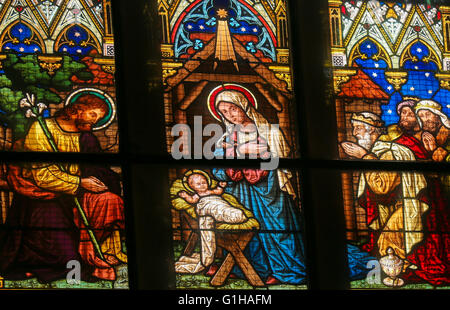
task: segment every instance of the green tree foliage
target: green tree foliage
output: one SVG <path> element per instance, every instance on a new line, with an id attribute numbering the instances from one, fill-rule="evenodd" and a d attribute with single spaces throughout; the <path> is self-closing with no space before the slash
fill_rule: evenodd
<path id="1" fill-rule="evenodd" d="M 40 67 L 37 55 L 31 55 L 19 56 L 15 54 L 8 54 L 6 59 L 2 61 L 2 68 L 4 73 L 0 75 L 0 123 L 13 129 L 14 139 L 20 139 L 25 136 L 33 120 L 25 117 L 23 110 L 19 109 L 19 102 L 27 93 L 36 95 L 36 102 L 42 102 L 47 105 L 60 103 L 63 99 L 57 93 L 71 91 L 73 84 L 70 78 L 75 75 L 78 76 L 82 75 L 86 81 L 92 78 L 92 74 L 86 71 L 87 68 L 86 64 L 75 61 L 70 56 L 63 56 L 61 68 L 57 70 L 55 74 L 51 75 Z"/>

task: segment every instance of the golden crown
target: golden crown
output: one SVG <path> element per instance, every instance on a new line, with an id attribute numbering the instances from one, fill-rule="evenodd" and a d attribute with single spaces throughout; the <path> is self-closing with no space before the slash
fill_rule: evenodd
<path id="1" fill-rule="evenodd" d="M 402 100 L 405 101 L 411 100 L 412 101 L 419 102 L 420 100 L 419 98 L 415 97 L 403 97 Z"/>
<path id="2" fill-rule="evenodd" d="M 376 127 L 383 127 L 384 125 L 383 121 L 379 120 L 376 120 L 370 117 L 366 117 L 362 114 L 359 114 L 353 113 L 351 119 L 352 120 L 362 122 L 369 125 Z"/>

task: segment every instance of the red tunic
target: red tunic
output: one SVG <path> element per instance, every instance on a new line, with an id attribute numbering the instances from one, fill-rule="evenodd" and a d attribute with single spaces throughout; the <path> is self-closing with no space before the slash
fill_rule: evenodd
<path id="1" fill-rule="evenodd" d="M 427 187 L 426 193 L 423 193 L 423 199 L 430 207 L 424 218 L 424 240 L 415 247 L 407 257 L 408 261 L 417 266 L 417 270 L 408 269 L 405 278 L 412 282 L 421 282 L 425 281 L 433 285 L 446 285 L 450 284 L 450 212 L 447 200 L 443 191 L 441 181 L 437 178 L 426 175 Z M 393 142 L 403 145 L 413 151 L 417 160 L 426 160 L 431 158 L 431 154 L 427 151 L 419 140 L 412 136 L 403 134 Z"/>
<path id="2" fill-rule="evenodd" d="M 82 206 L 91 227 L 95 233 L 99 246 L 108 237 L 113 230 L 124 230 L 124 206 L 122 198 L 115 194 L 110 192 L 106 192 L 98 194 L 96 193 L 84 192 L 79 199 Z M 119 263 L 114 257 L 107 255 L 105 257 L 107 263 L 97 257 L 93 244 L 87 231 L 76 208 L 74 208 L 74 219 L 75 223 L 80 229 L 80 235 L 79 252 L 84 262 L 95 267 L 92 274 L 98 278 L 108 280 L 115 280 L 116 277 L 114 268 L 110 267 Z"/>
<path id="3" fill-rule="evenodd" d="M 404 146 L 408 148 L 414 153 L 417 160 L 425 160 L 430 158 L 430 154 L 421 143 L 418 139 L 413 136 L 402 134 L 400 137 L 393 141 L 396 143 Z"/>
<path id="4" fill-rule="evenodd" d="M 417 266 L 418 270 L 410 270 L 405 276 L 410 282 L 421 282 L 425 281 L 435 286 L 446 285 L 450 285 L 450 214 L 448 197 L 445 196 L 440 180 L 436 177 L 431 177 L 426 177 L 427 185 L 427 202 L 430 207 L 429 211 L 425 214 L 424 225 L 424 240 L 416 246 L 408 257 L 408 261 Z"/>
<path id="5" fill-rule="evenodd" d="M 98 278 L 108 280 L 115 280 L 115 271 L 112 266 L 119 263 L 117 259 L 112 256 L 105 255 L 106 263 L 97 257 L 89 235 L 77 209 L 73 207 L 73 214 L 63 219 L 67 222 L 72 222 L 71 226 L 63 227 L 69 231 L 79 227 L 79 239 L 64 235 L 55 240 L 55 234 L 48 236 L 46 240 L 43 239 L 39 248 L 35 247 L 30 251 L 18 254 L 17 256 L 31 257 L 30 261 L 44 265 L 52 263 L 52 257 L 61 257 L 58 263 L 63 266 L 63 271 L 58 270 L 58 274 L 54 275 L 47 271 L 41 272 L 32 270 L 39 278 L 51 281 L 64 274 L 67 257 L 78 259 L 76 254 L 69 251 L 70 245 L 74 244 L 74 253 L 78 242 L 78 253 L 84 264 L 90 265 L 94 270 L 92 274 Z M 120 184 L 116 175 L 106 167 L 100 165 L 88 166 L 80 165 L 81 177 L 95 176 L 109 187 L 110 192 L 98 193 L 88 192 L 80 188 L 76 197 L 81 205 L 100 245 L 115 230 L 124 230 L 124 204 L 120 195 Z M 56 210 L 67 209 L 67 204 L 73 203 L 74 196 L 69 196 L 62 193 L 47 190 L 36 185 L 33 179 L 28 179 L 23 176 L 21 166 L 15 165 L 9 165 L 7 179 L 16 196 L 26 196 L 27 209 L 33 210 L 33 203 L 39 206 L 44 202 Z M 92 133 L 85 133 L 80 136 L 80 148 L 82 152 L 98 153 L 101 151 L 98 141 Z M 60 214 L 47 207 L 49 215 L 46 220 L 52 223 L 58 223 L 62 221 Z M 26 218 L 27 222 L 19 224 L 27 226 L 34 225 L 39 226 L 42 219 L 33 214 Z M 9 248 L 14 247 L 21 250 L 24 246 L 19 242 L 9 242 Z M 12 265 L 15 258 L 11 258 L 8 262 L 2 263 L 0 260 L 0 267 Z M 19 238 L 11 234 L 10 239 L 14 241 Z M 58 233 L 62 234 L 66 231 L 61 229 Z M 52 249 L 58 249 L 57 245 L 63 250 L 57 251 Z M 23 211 L 17 210 L 18 217 Z M 44 252 L 49 252 L 47 256 L 43 255 Z M 37 210 L 35 213 L 42 217 Z"/>

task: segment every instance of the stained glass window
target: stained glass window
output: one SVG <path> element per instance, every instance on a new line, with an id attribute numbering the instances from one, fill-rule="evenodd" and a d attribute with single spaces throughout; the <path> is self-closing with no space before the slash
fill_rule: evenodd
<path id="1" fill-rule="evenodd" d="M 128 288 L 127 250 L 125 243 L 125 217 L 123 196 L 122 169 L 116 165 L 55 161 L 56 153 L 118 153 L 118 131 L 115 94 L 114 72 L 115 68 L 114 47 L 111 19 L 111 4 L 109 0 L 29 0 L 0 1 L 0 150 L 10 152 L 44 152 L 38 161 L 24 153 L 24 163 L 7 162 L 1 163 L 0 180 L 1 226 L 0 239 L 0 285 L 4 288 Z"/>
<path id="2" fill-rule="evenodd" d="M 162 50 L 162 60 L 165 91 L 165 108 L 169 153 L 173 144 L 174 137 L 171 133 L 174 124 L 186 124 L 194 129 L 194 116 L 201 116 L 203 124 L 222 123 L 215 100 L 220 93 L 226 90 L 234 91 L 244 95 L 249 104 L 271 124 L 278 124 L 286 142 L 286 150 L 280 157 L 298 157 L 294 126 L 294 107 L 292 103 L 292 76 L 290 67 L 286 28 L 279 29 L 278 23 L 286 23 L 286 9 L 284 1 L 278 1 L 280 9 L 276 11 L 270 5 L 270 1 L 262 1 L 256 4 L 251 1 L 231 1 L 195 1 L 190 4 L 183 2 L 159 1 L 159 11 L 164 27 Z M 186 155 L 195 154 L 186 148 L 182 152 Z M 279 44 L 280 39 L 284 45 Z"/>
<path id="3" fill-rule="evenodd" d="M 329 0 L 329 22 L 331 38 L 331 55 L 340 159 L 352 160 L 436 162 L 449 162 L 450 107 L 448 82 L 449 46 L 448 19 L 450 8 L 445 6 L 374 1 L 339 1 Z M 342 174 L 343 194 L 349 241 L 365 254 L 364 258 L 355 256 L 356 260 L 367 259 L 372 268 L 383 266 L 384 278 L 371 287 L 391 287 L 404 286 L 412 288 L 422 288 L 440 286 L 449 287 L 450 279 L 448 237 L 450 224 L 448 205 L 448 178 L 440 175 L 408 171 L 393 172 L 346 172 Z M 399 273 L 392 278 L 383 264 L 394 264 Z M 368 287 L 367 279 L 352 283 L 353 287 Z M 367 254 L 373 256 L 370 264 Z"/>
<path id="4" fill-rule="evenodd" d="M 209 0 L 188 2 L 159 0 L 157 5 L 162 27 L 162 63 L 168 152 L 177 159 L 247 158 L 254 159 L 294 158 L 298 157 L 289 44 L 286 1 Z M 173 170 L 170 174 L 170 188 L 177 288 L 188 289 L 221 287 L 247 289 L 258 287 L 291 288 L 306 288 L 306 270 L 303 240 L 303 225 L 299 196 L 299 178 L 296 172 L 284 169 L 199 168 Z"/>
<path id="5" fill-rule="evenodd" d="M 118 152 L 118 130 L 117 125 L 114 74 L 115 69 L 113 36 L 111 24 L 110 2 L 93 0 L 53 1 L 29 1 L 16 0 L 0 2 L 0 60 L 1 64 L 0 77 L 1 100 L 0 105 L 0 130 L 8 141 L 9 150 L 20 151 L 39 151 L 54 152 L 54 149 L 23 143 L 30 131 L 45 131 L 47 138 L 56 134 L 55 124 L 63 130 L 76 132 L 82 130 L 67 123 L 69 116 L 73 118 L 76 113 L 83 114 L 81 107 L 95 106 L 97 116 L 80 122 L 86 125 L 84 131 L 90 128 L 99 141 L 102 150 L 109 152 Z M 56 151 L 65 152 L 79 152 L 78 147 L 66 149 L 64 147 Z"/>
<path id="6" fill-rule="evenodd" d="M 339 135 L 338 139 L 341 147 L 341 158 L 360 159 L 367 155 L 375 140 L 390 142 L 404 146 L 414 152 L 407 158 L 395 158 L 395 160 L 428 160 L 443 161 L 448 160 L 449 103 L 447 82 L 448 48 L 446 42 L 448 36 L 446 22 L 447 8 L 422 4 L 402 4 L 371 1 L 330 1 L 330 24 L 332 28 L 332 60 L 334 76 L 334 86 Z M 354 123 L 375 127 L 381 136 L 372 135 L 361 127 L 362 131 L 353 128 Z"/>
<path id="7" fill-rule="evenodd" d="M 178 289 L 194 289 L 219 287 L 225 289 L 251 289 L 257 287 L 268 287 L 274 289 L 306 289 L 306 261 L 304 241 L 304 228 L 298 194 L 298 175 L 290 170 L 285 172 L 292 174 L 291 184 L 295 190 L 291 195 L 280 189 L 276 171 L 267 171 L 256 169 L 214 168 L 216 169 L 174 169 L 170 171 L 171 186 L 170 191 L 173 230 L 176 285 Z M 208 187 L 203 189 L 201 184 Z"/>
<path id="8" fill-rule="evenodd" d="M 33 162 L 21 163 L 5 162 L 1 164 L 0 181 L 1 220 L 0 225 L 0 272 L 2 288 L 13 289 L 89 288 L 96 289 L 128 288 L 127 251 L 125 241 L 125 226 L 123 192 L 120 167 L 111 166 L 74 163 L 55 163 Z"/>
<path id="9" fill-rule="evenodd" d="M 353 188 L 345 188 L 347 193 L 352 193 L 348 198 L 353 202 L 345 210 L 345 214 L 349 244 L 348 250 L 349 266 L 359 263 L 366 264 L 370 271 L 365 278 L 351 274 L 351 288 L 392 288 L 403 287 L 409 289 L 432 289 L 438 287 L 449 289 L 448 253 L 449 235 L 449 194 L 448 175 L 435 173 L 425 173 L 410 171 L 355 171 L 347 173 L 355 180 L 354 184 L 347 184 Z"/>

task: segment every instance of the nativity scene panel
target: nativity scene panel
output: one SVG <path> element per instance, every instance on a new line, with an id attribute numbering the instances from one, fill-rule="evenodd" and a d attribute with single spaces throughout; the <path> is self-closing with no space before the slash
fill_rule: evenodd
<path id="1" fill-rule="evenodd" d="M 213 288 L 232 289 L 251 289 L 260 288 L 283 289 L 307 289 L 307 276 L 304 240 L 304 224 L 298 195 L 299 191 L 299 175 L 294 171 L 283 171 L 291 176 L 289 183 L 296 190 L 290 194 L 281 189 L 281 185 L 277 180 L 280 172 L 254 169 L 222 168 L 204 168 L 186 169 L 170 169 L 169 174 L 172 181 L 170 188 L 170 206 L 172 213 L 172 225 L 177 289 L 209 289 Z"/>
<path id="2" fill-rule="evenodd" d="M 111 16 L 111 0 L 9 0 L 0 2 L 0 151 L 63 153 L 119 153 L 118 127 L 116 102 L 114 44 Z M 0 240 L 0 281 L 5 288 L 128 288 L 127 261 L 124 233 L 124 209 L 121 168 L 105 165 L 88 165 L 77 163 L 34 162 L 30 160 L 25 163 L 2 162 L 0 172 L 1 231 Z"/>
<path id="3" fill-rule="evenodd" d="M 338 137 L 339 158 L 346 160 L 431 161 L 446 163 L 450 161 L 450 73 L 450 35 L 449 31 L 450 7 L 425 4 L 412 4 L 378 1 L 367 1 L 329 0 L 329 14 L 331 57 Z M 381 288 L 405 286 L 409 288 L 431 288 L 441 286 L 450 288 L 450 241 L 448 233 L 450 229 L 449 188 L 448 175 L 411 172 L 342 172 L 343 200 L 349 243 L 354 244 L 377 263 L 389 261 L 402 266 L 394 279 L 388 276 L 376 283 L 351 274 L 352 287 L 368 287 Z"/>
<path id="4" fill-rule="evenodd" d="M 234 158 L 250 155 L 264 160 L 268 154 L 281 158 L 298 158 L 294 97 L 289 45 L 287 3 L 283 0 L 210 0 L 180 1 L 158 0 L 158 10 L 162 26 L 162 58 L 165 114 L 168 152 L 173 154 L 173 145 L 186 158 L 202 158 L 202 147 L 195 148 L 196 140 L 186 131 L 175 137 L 172 132 L 177 125 L 185 125 L 193 131 L 196 125 L 202 130 L 210 124 L 218 125 L 221 131 L 211 150 L 214 158 Z M 175 267 L 177 274 L 177 289 L 216 288 L 250 289 L 260 287 L 303 289 L 307 287 L 303 234 L 304 228 L 300 203 L 300 180 L 297 172 L 283 169 L 268 170 L 252 169 L 187 168 L 170 170 L 170 205 L 172 214 Z M 199 146 L 207 146 L 211 137 L 203 136 Z"/>
<path id="5" fill-rule="evenodd" d="M 213 123 L 222 124 L 212 95 L 229 88 L 245 95 L 249 104 L 270 124 L 278 124 L 286 143 L 286 152 L 279 157 L 295 158 L 299 156 L 294 124 L 295 108 L 293 104 L 292 77 L 289 60 L 290 56 L 288 42 L 286 5 L 284 1 L 263 1 L 256 3 L 252 1 L 195 1 L 190 4 L 184 1 L 170 1 L 160 0 L 159 5 L 159 12 L 164 28 L 162 51 L 163 79 L 165 90 L 164 101 L 167 130 L 168 153 L 175 139 L 171 133 L 174 124 L 187 124 L 190 128 L 194 128 L 194 116 L 201 116 L 203 126 Z M 185 148 L 182 154 L 191 154 L 192 150 Z M 284 25 L 281 29 L 278 25 Z"/>

